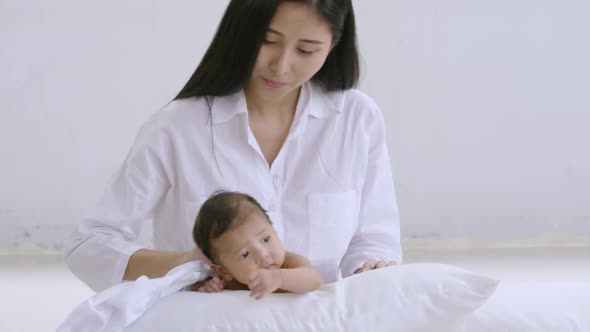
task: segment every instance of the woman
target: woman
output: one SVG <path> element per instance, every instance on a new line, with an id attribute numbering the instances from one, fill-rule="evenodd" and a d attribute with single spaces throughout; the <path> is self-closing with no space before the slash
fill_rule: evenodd
<path id="1" fill-rule="evenodd" d="M 354 89 L 359 75 L 354 16 L 351 0 L 311 0 L 287 1 L 231 0 L 212 43 L 195 72 L 175 100 L 151 118 L 141 130 L 131 151 L 117 172 L 94 210 L 79 226 L 68 241 L 65 252 L 66 261 L 73 273 L 94 290 L 99 291 L 125 280 L 133 280 L 140 276 L 159 277 L 174 267 L 192 260 L 206 260 L 192 242 L 191 229 L 200 206 L 213 192 L 220 190 L 241 191 L 253 196 L 268 212 L 286 249 L 304 256 L 321 272 L 324 283 L 349 275 L 401 262 L 402 255 L 399 234 L 399 219 L 386 144 L 385 130 L 381 112 L 368 96 Z M 134 243 L 147 217 L 153 217 L 154 251 Z"/>

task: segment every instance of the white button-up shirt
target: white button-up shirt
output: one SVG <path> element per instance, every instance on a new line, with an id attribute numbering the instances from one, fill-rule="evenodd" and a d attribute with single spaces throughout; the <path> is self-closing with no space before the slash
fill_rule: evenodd
<path id="1" fill-rule="evenodd" d="M 266 209 L 286 249 L 307 257 L 320 272 L 326 283 L 351 274 L 368 259 L 402 262 L 399 217 L 387 148 L 383 117 L 379 108 L 368 96 L 357 90 L 327 93 L 313 83 L 307 83 L 302 87 L 294 119 L 288 136 L 270 168 L 249 126 L 248 114 L 244 92 L 224 97 L 215 97 L 210 104 L 204 98 L 190 98 L 174 101 L 154 115 L 140 131 L 126 159 L 114 175 L 101 199 L 67 241 L 65 255 L 68 266 L 87 285 L 98 291 L 121 282 L 130 256 L 142 247 L 135 243 L 145 220 L 151 217 L 153 221 L 153 244 L 155 249 L 188 251 L 195 247 L 192 237 L 192 229 L 200 205 L 216 190 L 240 191 L 252 195 Z"/>

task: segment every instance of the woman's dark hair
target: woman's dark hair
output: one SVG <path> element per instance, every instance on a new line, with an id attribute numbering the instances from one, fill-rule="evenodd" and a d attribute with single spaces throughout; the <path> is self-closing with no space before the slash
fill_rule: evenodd
<path id="1" fill-rule="evenodd" d="M 288 1 L 306 3 L 315 7 L 319 14 L 329 22 L 332 28 L 333 40 L 333 47 L 323 66 L 311 80 L 317 83 L 327 91 L 346 90 L 356 86 L 359 76 L 359 64 L 356 35 L 355 17 L 351 0 L 231 0 L 227 8 L 215 35 L 200 64 L 175 99 L 204 96 L 223 96 L 235 93 L 243 89 L 249 79 L 255 65 L 259 51 L 270 23 L 280 3 Z"/>
<path id="2" fill-rule="evenodd" d="M 211 241 L 218 238 L 233 226 L 235 226 L 235 222 L 246 213 L 247 204 L 251 204 L 255 208 L 261 211 L 269 222 L 271 222 L 266 212 L 254 198 L 246 194 L 235 192 L 219 191 L 215 193 L 204 202 L 199 211 L 193 229 L 193 239 L 196 245 L 200 248 L 204 255 L 212 261 L 216 258 L 212 248 Z"/>

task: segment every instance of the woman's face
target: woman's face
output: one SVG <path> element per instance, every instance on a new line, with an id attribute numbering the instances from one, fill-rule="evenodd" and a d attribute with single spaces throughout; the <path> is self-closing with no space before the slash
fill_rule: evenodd
<path id="1" fill-rule="evenodd" d="M 246 88 L 249 93 L 254 93 L 257 97 L 268 98 L 284 97 L 297 89 L 303 84 L 312 78 L 320 69 L 324 63 L 332 47 L 332 36 L 330 24 L 317 13 L 311 5 L 287 1 L 280 4 L 271 22 L 260 50 L 254 70 Z"/>

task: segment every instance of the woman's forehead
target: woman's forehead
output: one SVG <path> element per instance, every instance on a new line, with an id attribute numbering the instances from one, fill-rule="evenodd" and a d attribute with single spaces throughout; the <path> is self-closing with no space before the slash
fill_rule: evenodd
<path id="1" fill-rule="evenodd" d="M 330 25 L 317 11 L 312 5 L 303 3 L 286 1 L 280 4 L 270 24 L 269 28 L 280 33 L 289 38 L 299 38 L 306 37 L 310 39 L 327 38 L 331 38 L 331 32 Z"/>

